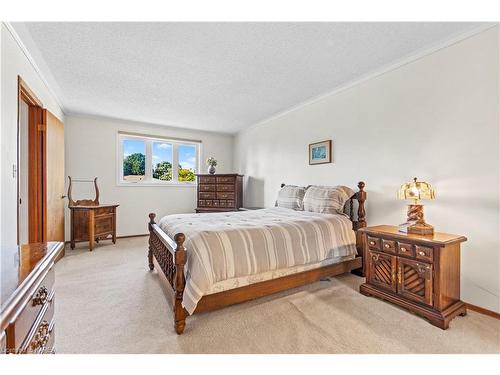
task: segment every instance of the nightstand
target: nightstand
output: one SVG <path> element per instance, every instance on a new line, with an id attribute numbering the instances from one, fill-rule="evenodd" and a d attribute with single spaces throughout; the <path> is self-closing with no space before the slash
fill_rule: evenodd
<path id="1" fill-rule="evenodd" d="M 441 233 L 435 233 L 431 235 L 424 235 L 410 234 L 399 232 L 396 226 L 381 225 L 359 229 L 363 236 L 364 266 L 366 277 L 366 282 L 360 286 L 360 292 L 365 295 L 377 297 L 396 304 L 428 319 L 431 324 L 443 329 L 447 329 L 451 320 L 458 315 L 466 316 L 466 306 L 460 299 L 460 243 L 467 240 L 464 236 Z"/>

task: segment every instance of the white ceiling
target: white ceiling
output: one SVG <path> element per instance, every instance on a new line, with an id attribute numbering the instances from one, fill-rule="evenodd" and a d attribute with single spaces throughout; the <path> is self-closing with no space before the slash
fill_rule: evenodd
<path id="1" fill-rule="evenodd" d="M 326 93 L 407 57 L 438 45 L 485 26 L 477 23 L 12 23 L 15 29 L 64 107 L 66 113 L 90 114 L 152 123 L 214 131 L 233 133 L 310 99 Z"/>

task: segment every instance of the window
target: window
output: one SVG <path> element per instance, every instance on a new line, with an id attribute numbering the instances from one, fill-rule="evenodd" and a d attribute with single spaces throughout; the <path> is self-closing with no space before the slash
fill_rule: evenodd
<path id="1" fill-rule="evenodd" d="M 123 133 L 118 133 L 118 183 L 121 185 L 131 185 L 135 184 L 150 185 L 194 185 L 199 165 L 199 156 L 200 142 L 196 141 L 185 141 L 141 136 Z"/>

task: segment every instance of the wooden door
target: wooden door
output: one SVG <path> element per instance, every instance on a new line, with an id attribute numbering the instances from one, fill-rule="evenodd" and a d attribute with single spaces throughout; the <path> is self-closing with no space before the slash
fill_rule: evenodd
<path id="1" fill-rule="evenodd" d="M 60 120 L 47 110 L 44 110 L 44 121 L 46 132 L 46 202 L 47 226 L 46 230 L 47 236 L 47 241 L 64 241 L 65 235 L 64 215 L 65 199 L 65 192 L 64 135 L 64 125 Z"/>
<path id="2" fill-rule="evenodd" d="M 397 265 L 397 257 L 391 255 L 370 251 L 369 252 L 368 266 L 367 273 L 367 280 L 369 284 L 395 292 L 397 291 L 397 283 L 396 279 Z"/>
<path id="3" fill-rule="evenodd" d="M 398 294 L 400 294 L 406 298 L 428 305 L 432 306 L 433 301 L 432 298 L 432 280 L 432 265 L 430 264 L 402 258 L 398 258 Z"/>

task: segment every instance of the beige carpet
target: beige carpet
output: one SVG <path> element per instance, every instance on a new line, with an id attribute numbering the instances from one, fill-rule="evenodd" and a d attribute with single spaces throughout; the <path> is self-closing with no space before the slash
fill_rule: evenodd
<path id="1" fill-rule="evenodd" d="M 180 337 L 174 333 L 171 310 L 160 286 L 157 273 L 148 271 L 146 257 L 147 237 L 119 240 L 115 246 L 108 243 L 99 245 L 92 253 L 81 246 L 74 250 L 66 249 L 66 255 L 56 266 L 56 347 L 58 353 L 500 353 L 500 321 L 474 312 L 454 320 L 446 332 L 436 328 L 423 319 L 390 304 L 358 294 L 358 288 L 362 279 L 349 274 L 250 302 L 203 314 L 188 317 L 185 333 Z"/>

